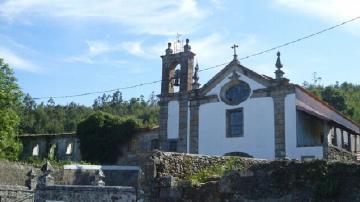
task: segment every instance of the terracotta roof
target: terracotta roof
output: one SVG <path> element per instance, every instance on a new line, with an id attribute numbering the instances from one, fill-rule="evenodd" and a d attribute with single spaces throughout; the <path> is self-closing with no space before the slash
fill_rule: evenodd
<path id="1" fill-rule="evenodd" d="M 324 106 L 338 114 L 338 115 L 342 117 L 348 121 L 355 125 L 359 128 L 360 128 L 360 124 L 356 122 L 343 113 L 339 111 L 332 106 L 330 105 L 326 102 L 322 100 L 317 96 L 308 90 L 304 88 L 299 85 L 295 84 L 295 87 L 303 92 L 307 95 L 311 97 L 322 104 Z M 333 120 L 331 117 L 327 117 L 328 119 Z"/>

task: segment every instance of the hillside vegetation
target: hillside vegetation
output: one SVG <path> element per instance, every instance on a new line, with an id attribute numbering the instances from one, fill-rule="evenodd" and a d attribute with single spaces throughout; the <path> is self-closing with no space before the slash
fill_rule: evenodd
<path id="1" fill-rule="evenodd" d="M 327 86 L 317 85 L 305 85 L 305 87 L 326 102 L 355 121 L 355 122 L 360 123 L 360 85 L 345 82 L 340 85 L 337 81 L 336 84 Z"/>

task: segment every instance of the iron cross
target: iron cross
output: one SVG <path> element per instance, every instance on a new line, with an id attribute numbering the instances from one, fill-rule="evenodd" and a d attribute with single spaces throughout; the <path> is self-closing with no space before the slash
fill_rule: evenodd
<path id="1" fill-rule="evenodd" d="M 236 48 L 240 47 L 239 46 L 235 44 L 231 47 L 234 51 L 234 60 L 238 59 L 237 58 Z"/>

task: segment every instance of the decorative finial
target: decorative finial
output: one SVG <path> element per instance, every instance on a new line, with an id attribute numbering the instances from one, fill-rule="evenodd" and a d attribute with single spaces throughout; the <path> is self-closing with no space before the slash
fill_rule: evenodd
<path id="1" fill-rule="evenodd" d="M 173 53 L 173 50 L 171 48 L 171 43 L 169 41 L 168 45 L 168 47 L 165 51 L 167 56 L 168 55 Z"/>
<path id="2" fill-rule="evenodd" d="M 283 66 L 281 62 L 280 55 L 281 55 L 279 51 L 277 53 L 277 58 L 275 66 L 276 66 L 277 70 L 275 71 L 276 79 L 277 81 L 281 81 L 283 78 L 284 72 L 280 69 L 284 67 Z"/>
<path id="3" fill-rule="evenodd" d="M 199 68 L 198 63 L 197 61 L 195 68 L 195 72 L 193 76 L 194 82 L 192 85 L 193 87 L 193 89 L 198 89 L 200 86 L 199 82 L 198 84 L 199 79 L 198 72 Z"/>
<path id="4" fill-rule="evenodd" d="M 239 46 L 235 44 L 231 47 L 234 51 L 234 56 L 233 54 L 234 58 L 233 60 L 238 60 L 237 57 L 236 48 L 240 47 Z"/>
<path id="5" fill-rule="evenodd" d="M 189 39 L 186 39 L 186 43 L 184 47 L 184 52 L 186 52 L 191 50 L 191 46 L 189 44 Z"/>
<path id="6" fill-rule="evenodd" d="M 279 51 L 277 52 L 277 56 L 276 67 L 279 69 L 281 69 L 283 66 L 280 59 L 280 55 L 281 55 Z"/>

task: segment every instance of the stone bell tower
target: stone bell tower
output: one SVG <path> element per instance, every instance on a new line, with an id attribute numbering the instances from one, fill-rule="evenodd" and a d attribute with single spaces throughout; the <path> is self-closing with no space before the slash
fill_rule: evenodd
<path id="1" fill-rule="evenodd" d="M 179 92 L 186 92 L 191 90 L 192 86 L 192 79 L 194 58 L 195 54 L 191 52 L 191 47 L 189 44 L 189 39 L 186 39 L 186 43 L 184 47 L 183 51 L 175 53 L 171 47 L 171 43 L 168 43 L 168 47 L 165 51 L 165 55 L 161 56 L 162 60 L 162 79 L 161 94 L 164 95 L 170 93 L 174 93 L 174 86 L 179 86 Z M 180 66 L 180 70 L 174 70 L 178 65 Z"/>
<path id="2" fill-rule="evenodd" d="M 159 95 L 160 101 L 159 103 L 160 107 L 160 114 L 159 137 L 161 150 L 168 151 L 187 152 L 188 150 L 187 140 L 188 136 L 188 111 L 189 99 L 188 92 L 192 90 L 193 78 L 194 58 L 195 54 L 191 51 L 191 47 L 189 44 L 189 39 L 187 39 L 182 51 L 176 52 L 171 48 L 171 43 L 168 43 L 168 47 L 165 51 L 165 55 L 161 56 L 162 60 L 162 71 L 161 94 Z M 178 87 L 178 92 L 175 92 L 175 87 Z"/>

